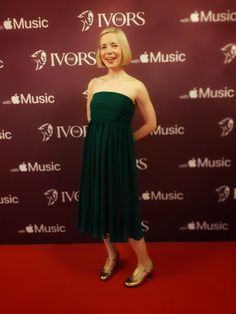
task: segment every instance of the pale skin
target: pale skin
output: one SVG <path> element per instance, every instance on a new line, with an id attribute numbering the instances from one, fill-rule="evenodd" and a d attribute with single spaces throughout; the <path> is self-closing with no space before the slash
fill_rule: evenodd
<path id="1" fill-rule="evenodd" d="M 93 96 L 96 92 L 105 91 L 119 92 L 127 96 L 135 103 L 143 118 L 143 125 L 133 132 L 134 142 L 145 137 L 156 128 L 156 117 L 154 109 L 147 90 L 144 84 L 140 81 L 126 73 L 122 65 L 122 51 L 116 33 L 107 33 L 102 36 L 100 40 L 100 45 L 99 47 L 101 58 L 108 71 L 106 75 L 92 79 L 89 83 L 88 87 L 87 110 L 87 118 L 89 122 L 91 118 L 90 113 L 90 103 Z M 149 256 L 144 238 L 137 240 L 130 238 L 128 240 L 137 257 L 137 264 L 148 270 L 152 268 L 152 262 Z M 117 251 L 114 243 L 110 243 L 109 236 L 104 241 L 108 254 L 108 256 L 111 262 L 116 259 Z"/>

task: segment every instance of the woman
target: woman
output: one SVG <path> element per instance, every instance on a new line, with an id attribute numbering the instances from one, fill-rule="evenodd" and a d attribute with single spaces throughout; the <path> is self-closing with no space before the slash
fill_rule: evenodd
<path id="1" fill-rule="evenodd" d="M 143 83 L 126 73 L 123 67 L 131 62 L 131 52 L 125 33 L 120 29 L 111 27 L 103 30 L 100 34 L 96 59 L 98 67 L 105 67 L 108 71 L 106 75 L 91 80 L 88 85 L 87 116 L 89 125 L 84 147 L 83 164 L 81 178 L 79 212 L 79 227 L 82 232 L 88 232 L 96 239 L 102 238 L 107 249 L 108 257 L 100 275 L 101 280 L 109 280 L 116 269 L 119 262 L 119 253 L 116 248 L 114 242 L 121 242 L 128 241 L 136 253 L 138 265 L 131 276 L 125 282 L 126 287 L 136 287 L 143 283 L 146 277 L 152 274 L 154 267 L 153 263 L 148 254 L 141 227 L 141 219 L 140 214 L 134 142 L 143 138 L 156 128 L 156 119 L 155 112 L 147 91 Z M 140 111 L 144 120 L 144 124 L 132 134 L 131 123 L 136 106 Z"/>

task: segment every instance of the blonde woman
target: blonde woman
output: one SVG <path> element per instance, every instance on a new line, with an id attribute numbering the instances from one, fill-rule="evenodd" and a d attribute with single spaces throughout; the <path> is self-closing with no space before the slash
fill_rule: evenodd
<path id="1" fill-rule="evenodd" d="M 93 79 L 88 83 L 87 117 L 89 124 L 88 130 L 84 145 L 84 150 L 80 189 L 79 218 L 79 227 L 82 232 L 89 232 L 94 239 L 103 239 L 108 256 L 100 274 L 100 279 L 104 281 L 110 279 L 116 270 L 119 263 L 119 254 L 114 242 L 124 242 L 128 241 L 135 252 L 137 257 L 137 265 L 133 273 L 125 281 L 126 287 L 136 287 L 142 284 L 147 276 L 151 275 L 154 269 L 154 265 L 148 253 L 141 227 L 141 221 L 134 142 L 143 138 L 156 128 L 156 115 L 146 87 L 142 82 L 131 76 L 124 70 L 124 66 L 131 62 L 131 50 L 125 33 L 120 29 L 111 27 L 103 30 L 99 36 L 97 54 L 96 58 L 98 67 L 107 69 L 107 74 Z M 131 128 L 132 119 L 136 108 L 140 111 L 144 121 L 142 126 L 133 132 Z"/>

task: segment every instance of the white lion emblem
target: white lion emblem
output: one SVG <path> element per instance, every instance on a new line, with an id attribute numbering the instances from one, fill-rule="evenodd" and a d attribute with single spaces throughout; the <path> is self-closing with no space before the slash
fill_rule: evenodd
<path id="1" fill-rule="evenodd" d="M 58 199 L 58 194 L 57 190 L 53 189 L 51 189 L 47 191 L 43 194 L 48 198 L 48 206 L 50 206 L 54 204 L 55 204 Z"/>
<path id="2" fill-rule="evenodd" d="M 41 141 L 45 142 L 47 141 L 52 137 L 53 133 L 53 126 L 51 124 L 47 123 L 42 125 L 37 129 L 40 130 L 43 135 L 43 140 Z"/>
<path id="3" fill-rule="evenodd" d="M 92 11 L 88 10 L 87 10 L 83 12 L 78 16 L 83 24 L 83 26 L 82 31 L 86 31 L 92 26 L 94 19 L 94 15 Z"/>
<path id="4" fill-rule="evenodd" d="M 232 62 L 232 61 L 236 56 L 236 44 L 232 43 L 228 44 L 222 48 L 221 47 L 221 52 L 222 50 L 225 56 L 224 64 L 228 64 L 228 63 Z"/>
<path id="5" fill-rule="evenodd" d="M 218 197 L 218 202 L 223 202 L 229 197 L 230 193 L 230 188 L 228 186 L 224 185 L 225 186 L 222 186 L 216 189 L 216 192 L 218 193 L 219 199 Z"/>
<path id="6" fill-rule="evenodd" d="M 221 137 L 223 137 L 229 135 L 233 129 L 234 125 L 234 120 L 231 118 L 226 118 L 222 120 L 219 123 L 220 127 L 221 125 L 222 130 Z"/>
<path id="7" fill-rule="evenodd" d="M 37 64 L 36 65 L 36 71 L 41 70 L 44 66 L 45 65 L 47 60 L 47 56 L 45 52 L 46 51 L 41 50 L 37 50 L 39 51 L 34 52 L 31 56 Z"/>

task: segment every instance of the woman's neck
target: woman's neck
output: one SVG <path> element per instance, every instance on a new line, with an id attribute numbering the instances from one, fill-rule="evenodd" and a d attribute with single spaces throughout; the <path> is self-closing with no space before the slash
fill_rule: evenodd
<path id="1" fill-rule="evenodd" d="M 117 68 L 115 69 L 108 69 L 107 77 L 110 79 L 117 79 L 115 80 L 122 78 L 127 75 L 123 68 Z"/>

